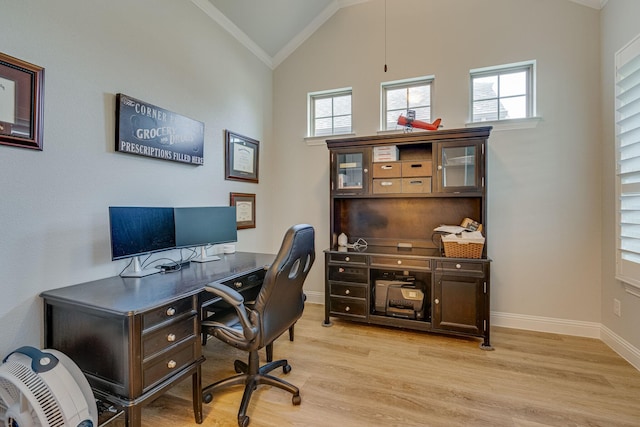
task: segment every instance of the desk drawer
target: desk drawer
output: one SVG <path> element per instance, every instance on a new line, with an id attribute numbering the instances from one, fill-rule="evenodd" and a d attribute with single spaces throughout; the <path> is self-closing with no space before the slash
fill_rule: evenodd
<path id="1" fill-rule="evenodd" d="M 362 264 L 366 266 L 367 260 L 365 255 L 358 255 L 350 253 L 331 253 L 330 256 L 330 262 L 336 262 L 356 264 Z"/>
<path id="2" fill-rule="evenodd" d="M 417 268 L 419 269 L 430 270 L 430 259 L 418 259 L 395 257 L 371 256 L 371 265 L 374 266 L 374 265 L 391 267 L 404 268 Z"/>
<path id="3" fill-rule="evenodd" d="M 361 317 L 366 317 L 367 309 L 366 300 L 360 299 L 354 299 L 335 297 L 332 296 L 330 299 L 330 309 L 331 313 L 338 314 L 343 314 Z"/>
<path id="4" fill-rule="evenodd" d="M 348 266 L 335 266 L 331 265 L 328 272 L 329 280 L 335 281 L 339 281 L 361 283 L 368 283 L 368 270 L 364 268 Z"/>
<path id="5" fill-rule="evenodd" d="M 436 271 L 440 273 L 451 273 L 472 275 L 478 277 L 484 277 L 484 264 L 479 262 L 477 263 L 470 262 L 442 261 L 436 261 Z"/>
<path id="6" fill-rule="evenodd" d="M 143 371 L 143 392 L 147 390 L 163 380 L 175 374 L 197 360 L 196 347 L 200 343 L 193 340 L 189 342 L 177 347 L 171 351 L 157 357 L 151 361 L 144 364 Z"/>
<path id="7" fill-rule="evenodd" d="M 367 292 L 367 287 L 363 285 L 359 285 L 336 283 L 330 283 L 330 295 L 335 296 L 340 296 L 356 298 L 366 298 Z"/>
<path id="8" fill-rule="evenodd" d="M 156 354 L 189 338 L 194 338 L 197 334 L 197 318 L 195 315 L 181 321 L 174 323 L 168 325 L 151 333 L 143 335 L 143 361 Z"/>
<path id="9" fill-rule="evenodd" d="M 167 321 L 175 319 L 183 315 L 191 312 L 196 313 L 197 305 L 197 299 L 195 296 L 182 299 L 155 309 L 143 315 L 143 329 L 145 330 L 153 327 Z"/>

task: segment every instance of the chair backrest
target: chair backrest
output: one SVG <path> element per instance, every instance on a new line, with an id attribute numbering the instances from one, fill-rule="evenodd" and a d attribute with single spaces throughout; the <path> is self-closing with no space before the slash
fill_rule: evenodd
<path id="1" fill-rule="evenodd" d="M 253 307 L 260 315 L 259 348 L 263 347 L 273 341 L 292 326 L 302 315 L 304 304 L 303 284 L 315 259 L 315 233 L 312 226 L 305 224 L 299 224 L 290 228 L 285 235 L 279 251 L 273 263 L 269 268 L 265 276 L 263 284 Z"/>

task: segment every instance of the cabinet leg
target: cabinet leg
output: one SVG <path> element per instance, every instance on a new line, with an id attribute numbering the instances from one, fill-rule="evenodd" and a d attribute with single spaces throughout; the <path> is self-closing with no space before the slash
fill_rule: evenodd
<path id="1" fill-rule="evenodd" d="M 200 425 L 203 421 L 202 398 L 202 388 L 201 371 L 201 367 L 199 364 L 196 371 L 192 376 L 192 397 L 195 422 Z"/>
<path id="2" fill-rule="evenodd" d="M 137 405 L 132 405 L 134 406 L 124 407 L 125 421 L 125 426 L 130 427 L 141 427 L 141 407 Z"/>
<path id="3" fill-rule="evenodd" d="M 332 325 L 332 323 L 329 318 L 327 318 L 323 321 L 322 326 L 325 327 L 331 327 Z"/>

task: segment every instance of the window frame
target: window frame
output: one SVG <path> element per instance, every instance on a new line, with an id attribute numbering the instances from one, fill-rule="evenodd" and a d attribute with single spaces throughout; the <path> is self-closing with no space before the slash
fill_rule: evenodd
<path id="1" fill-rule="evenodd" d="M 615 243 L 616 259 L 615 278 L 624 284 L 627 292 L 640 297 L 640 252 L 632 250 L 633 243 L 640 243 L 640 237 L 630 235 L 628 230 L 639 227 L 639 221 L 629 223 L 621 218 L 630 211 L 640 216 L 640 207 L 628 209 L 622 206 L 623 200 L 640 199 L 640 165 L 638 161 L 640 157 L 637 152 L 640 147 L 640 34 L 615 53 L 614 81 L 615 147 L 615 179 L 616 209 L 615 213 L 616 221 Z"/>
<path id="2" fill-rule="evenodd" d="M 408 90 L 409 88 L 429 85 L 429 103 L 427 106 L 431 112 L 427 121 L 431 122 L 433 115 L 433 101 L 435 75 L 428 75 L 430 76 L 425 76 L 407 79 L 384 82 L 381 83 L 381 105 L 380 128 L 383 131 L 390 131 L 395 129 L 387 128 L 387 90 L 392 89 L 399 89 L 403 88 Z M 407 103 L 407 108 L 403 111 L 407 111 L 409 107 Z"/>
<path id="3" fill-rule="evenodd" d="M 469 123 L 474 124 L 494 122 L 504 123 L 505 122 L 525 120 L 535 118 L 537 113 L 536 110 L 536 60 L 519 62 L 494 66 L 472 69 L 469 72 Z M 490 120 L 475 120 L 474 109 L 474 103 L 477 101 L 485 101 L 495 99 L 499 104 L 501 99 L 513 98 L 515 96 L 500 96 L 499 91 L 495 98 L 478 100 L 474 99 L 474 78 L 495 76 L 499 78 L 502 75 L 511 74 L 525 70 L 527 76 L 526 87 L 526 112 L 525 117 L 509 118 L 500 118 L 500 108 L 498 108 L 498 118 Z"/>
<path id="4" fill-rule="evenodd" d="M 308 138 L 323 138 L 332 136 L 349 134 L 353 132 L 353 92 L 351 87 L 346 87 L 337 89 L 313 92 L 308 93 L 307 98 L 307 108 L 308 112 L 307 119 L 307 132 Z M 315 115 L 316 100 L 332 98 L 344 96 L 349 94 L 351 103 L 350 113 L 348 114 L 351 118 L 351 125 L 349 131 L 336 133 L 333 125 L 335 117 L 346 116 L 346 115 L 339 115 L 337 116 L 333 114 L 333 101 L 332 104 L 332 116 L 326 116 L 332 118 L 332 131 L 328 134 L 316 135 L 315 122 L 317 118 Z"/>

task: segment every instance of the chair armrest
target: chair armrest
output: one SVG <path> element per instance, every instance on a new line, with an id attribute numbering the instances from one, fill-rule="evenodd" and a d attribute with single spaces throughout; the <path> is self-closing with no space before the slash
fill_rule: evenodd
<path id="1" fill-rule="evenodd" d="M 238 306 L 244 304 L 244 298 L 240 293 L 228 286 L 220 283 L 213 282 L 204 287 L 206 291 L 212 293 L 217 296 L 220 296 L 226 302 L 234 306 Z"/>

